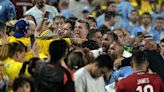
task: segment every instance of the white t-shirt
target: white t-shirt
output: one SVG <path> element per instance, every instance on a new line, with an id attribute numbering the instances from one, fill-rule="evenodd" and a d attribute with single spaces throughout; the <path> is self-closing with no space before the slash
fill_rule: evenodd
<path id="1" fill-rule="evenodd" d="M 78 92 L 105 92 L 105 83 L 103 77 L 96 78 L 96 79 L 92 77 L 88 71 L 83 68 L 79 69 L 79 70 L 75 72 L 75 91 Z"/>
<path id="2" fill-rule="evenodd" d="M 35 5 L 34 7 L 33 7 L 27 11 L 26 11 L 24 15 L 32 15 L 36 20 L 36 21 L 38 25 L 40 21 L 41 21 L 43 17 L 42 14 L 43 16 L 43 12 L 39 10 Z M 52 22 L 54 17 L 59 14 L 56 8 L 52 6 L 48 5 L 43 6 L 45 7 L 45 11 L 49 12 L 48 21 L 51 22 Z"/>

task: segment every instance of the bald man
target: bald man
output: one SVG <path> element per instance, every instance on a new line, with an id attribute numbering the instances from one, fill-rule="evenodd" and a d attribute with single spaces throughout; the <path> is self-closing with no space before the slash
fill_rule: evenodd
<path id="1" fill-rule="evenodd" d="M 153 38 L 149 37 L 150 38 L 145 38 L 142 42 L 143 47 L 142 50 L 151 50 L 156 51 L 157 49 L 157 44 Z"/>
<path id="2" fill-rule="evenodd" d="M 126 77 L 131 74 L 132 74 L 132 68 L 129 66 L 121 67 L 120 69 L 119 65 L 117 68 L 114 64 L 114 70 L 116 70 L 112 73 L 111 77 L 109 77 L 106 83 L 107 83 L 107 85 L 114 82 L 116 78 L 117 79 L 122 78 L 122 77 Z M 110 46 L 108 50 L 108 54 L 111 55 L 111 56 L 114 61 L 114 62 L 118 59 L 123 58 L 123 56 L 122 56 L 124 51 L 124 47 L 119 43 L 115 42 L 113 42 Z"/>

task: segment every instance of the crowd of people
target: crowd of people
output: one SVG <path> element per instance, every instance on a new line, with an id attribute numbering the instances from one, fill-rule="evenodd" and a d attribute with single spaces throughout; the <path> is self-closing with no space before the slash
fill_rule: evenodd
<path id="1" fill-rule="evenodd" d="M 86 0 L 0 0 L 0 92 L 164 92 L 164 25 L 164 0 Z"/>

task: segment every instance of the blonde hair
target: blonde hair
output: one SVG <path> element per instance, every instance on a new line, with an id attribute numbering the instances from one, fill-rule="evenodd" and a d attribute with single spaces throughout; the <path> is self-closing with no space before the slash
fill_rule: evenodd
<path id="1" fill-rule="evenodd" d="M 20 42 L 12 42 L 14 43 L 5 44 L 7 45 L 2 45 L 0 48 L 0 60 L 4 60 L 8 58 L 9 57 L 13 58 L 11 57 L 17 53 L 15 52 L 24 52 L 26 50 L 24 45 Z"/>
<path id="2" fill-rule="evenodd" d="M 8 58 L 9 54 L 9 45 L 7 43 L 6 45 L 2 45 L 0 48 L 0 60 L 4 60 Z"/>

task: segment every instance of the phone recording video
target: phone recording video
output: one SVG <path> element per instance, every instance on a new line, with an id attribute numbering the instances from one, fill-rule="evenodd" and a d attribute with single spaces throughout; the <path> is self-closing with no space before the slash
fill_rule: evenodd
<path id="1" fill-rule="evenodd" d="M 47 10 L 44 15 L 44 18 L 48 18 L 49 16 L 49 12 Z"/>
<path id="2" fill-rule="evenodd" d="M 35 36 L 33 35 L 30 36 L 31 48 L 32 48 L 35 42 Z"/>

